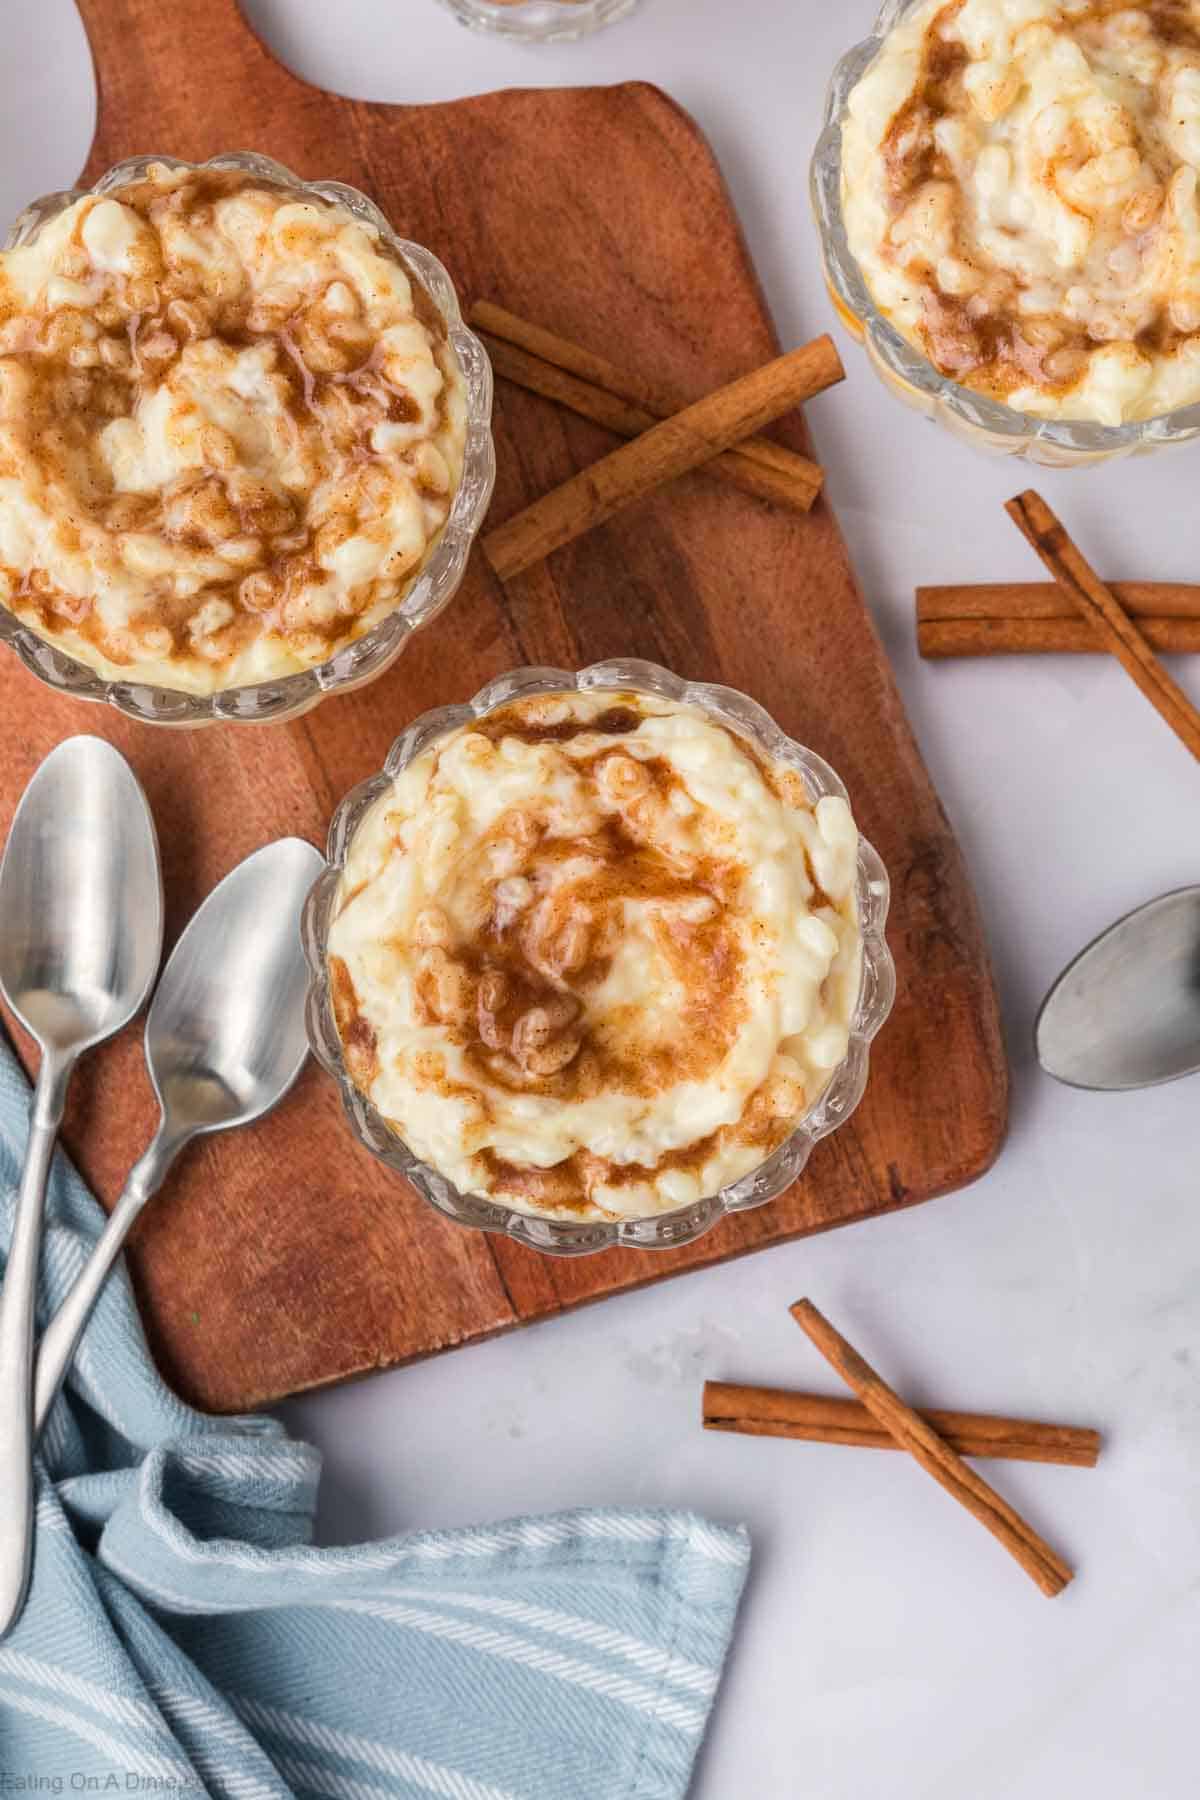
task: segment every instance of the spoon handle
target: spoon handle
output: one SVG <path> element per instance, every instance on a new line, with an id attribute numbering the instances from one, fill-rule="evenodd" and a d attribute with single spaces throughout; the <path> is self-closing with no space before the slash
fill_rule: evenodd
<path id="1" fill-rule="evenodd" d="M 16 1203 L 12 1237 L 0 1301 L 0 1639 L 6 1635 L 21 1615 L 31 1572 L 33 1533 L 33 1360 L 35 1312 L 47 1184 L 72 1063 L 45 1052 L 31 1105 L 29 1137 Z"/>
<path id="2" fill-rule="evenodd" d="M 177 1138 L 170 1142 L 160 1130 L 129 1174 L 121 1195 L 73 1285 L 43 1333 L 38 1347 L 33 1400 L 33 1437 L 38 1438 L 73 1360 L 81 1337 L 121 1249 L 141 1211 L 161 1185 L 184 1140 Z"/>

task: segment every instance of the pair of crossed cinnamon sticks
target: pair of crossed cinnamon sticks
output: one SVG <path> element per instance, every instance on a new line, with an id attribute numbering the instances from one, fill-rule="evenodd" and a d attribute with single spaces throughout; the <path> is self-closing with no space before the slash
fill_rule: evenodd
<path id="1" fill-rule="evenodd" d="M 510 579 L 670 480 L 696 468 L 754 496 L 803 514 L 810 509 L 822 487 L 823 472 L 813 460 L 756 435 L 764 426 L 845 377 L 833 340 L 824 335 L 694 402 L 665 382 L 634 374 L 488 301 L 479 301 L 468 314 L 499 376 L 598 422 L 629 441 L 485 535 L 481 544 L 489 562 L 501 580 Z"/>
<path id="2" fill-rule="evenodd" d="M 814 1306 L 805 1298 L 789 1309 L 796 1322 L 857 1395 L 858 1402 L 709 1382 L 704 1388 L 703 1423 L 707 1429 L 908 1451 L 932 1477 L 996 1537 L 1048 1597 L 1057 1596 L 1073 1578 L 1073 1571 L 1008 1503 L 962 1460 L 964 1455 L 991 1456 L 1092 1467 L 1098 1458 L 1101 1440 L 1095 1431 L 973 1414 L 917 1411 L 909 1407 Z"/>
<path id="3" fill-rule="evenodd" d="M 1159 661 L 1155 650 L 1200 649 L 1200 589 L 1164 584 L 1106 585 L 1096 573 L 1051 508 L 1035 490 L 1028 490 L 1007 502 L 1006 511 L 1054 577 L 1055 589 L 1020 586 L 999 589 L 945 588 L 917 589 L 918 645 L 926 657 L 1028 650 L 1097 650 L 1111 653 L 1192 754 L 1200 760 L 1200 712 Z"/>

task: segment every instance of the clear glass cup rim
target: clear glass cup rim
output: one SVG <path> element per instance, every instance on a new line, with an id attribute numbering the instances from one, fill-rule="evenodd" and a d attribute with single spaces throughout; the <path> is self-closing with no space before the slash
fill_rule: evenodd
<path id="1" fill-rule="evenodd" d="M 351 1131 L 368 1150 L 411 1183 L 428 1203 L 461 1225 L 505 1235 L 549 1254 L 574 1255 L 615 1247 L 674 1248 L 698 1238 L 727 1215 L 761 1205 L 778 1196 L 800 1176 L 816 1143 L 846 1121 L 860 1100 L 867 1081 L 870 1045 L 892 1010 L 896 971 L 884 937 L 891 890 L 883 864 L 872 846 L 860 836 L 856 889 L 862 945 L 862 977 L 847 1053 L 821 1095 L 769 1159 L 714 1196 L 650 1218 L 579 1222 L 547 1218 L 463 1193 L 415 1155 L 349 1077 L 333 1013 L 327 958 L 332 912 L 351 840 L 365 813 L 390 786 L 396 775 L 433 743 L 512 700 L 537 693 L 629 691 L 693 705 L 749 739 L 760 751 L 800 773 L 814 801 L 827 794 L 848 798 L 844 784 L 825 760 L 787 736 L 761 706 L 736 690 L 716 684 L 687 682 L 660 666 L 636 659 L 612 659 L 575 672 L 542 666 L 512 671 L 489 682 L 467 703 L 434 709 L 414 721 L 394 742 L 382 770 L 354 788 L 335 810 L 328 837 L 326 868 L 309 895 L 301 928 L 309 968 L 308 1031 L 315 1058 L 338 1084 Z"/>
<path id="2" fill-rule="evenodd" d="M 851 47 L 836 64 L 828 90 L 823 124 L 810 167 L 810 190 L 828 280 L 838 301 L 861 328 L 872 353 L 893 377 L 934 401 L 965 424 L 1017 449 L 1032 443 L 1084 463 L 1187 440 L 1200 433 L 1200 402 L 1145 420 L 1110 426 L 1087 420 L 1050 420 L 1028 414 L 970 391 L 943 374 L 905 338 L 877 307 L 848 242 L 843 215 L 841 136 L 850 94 L 879 52 L 892 27 L 926 0 L 884 0 L 871 35 Z"/>
<path id="3" fill-rule="evenodd" d="M 463 472 L 446 525 L 401 603 L 374 627 L 315 667 L 275 679 L 199 695 L 131 680 L 112 680 L 59 649 L 0 604 L 0 637 L 38 680 L 75 698 L 108 703 L 126 715 L 148 723 L 194 726 L 218 722 L 265 723 L 298 717 L 328 695 L 349 691 L 380 675 L 406 647 L 410 637 L 444 610 L 461 583 L 470 549 L 489 505 L 495 477 L 495 455 L 491 429 L 493 386 L 490 363 L 479 339 L 465 325 L 454 284 L 441 261 L 423 246 L 398 236 L 378 206 L 359 190 L 333 179 L 305 180 L 274 159 L 252 150 L 224 152 L 199 163 L 164 154 L 146 154 L 120 161 L 90 186 L 45 195 L 23 208 L 0 247 L 6 250 L 32 241 L 48 221 L 82 197 L 120 190 L 158 164 L 171 169 L 234 169 L 338 205 L 375 230 L 429 296 L 441 316 L 464 382 L 467 416 Z"/>
<path id="4" fill-rule="evenodd" d="M 459 22 L 473 29 L 530 43 L 572 41 L 623 18 L 641 4 L 641 0 L 506 0 L 439 0 Z"/>

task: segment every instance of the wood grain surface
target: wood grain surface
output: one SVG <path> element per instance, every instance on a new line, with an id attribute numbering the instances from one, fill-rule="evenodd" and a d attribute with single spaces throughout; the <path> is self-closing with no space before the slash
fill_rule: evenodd
<path id="1" fill-rule="evenodd" d="M 827 504 L 801 519 L 696 475 L 675 484 L 502 589 L 476 553 L 460 596 L 381 681 L 288 725 L 171 732 L 49 693 L 5 653 L 1 665 L 0 830 L 39 760 L 67 734 L 98 731 L 125 751 L 149 792 L 162 838 L 171 940 L 211 885 L 252 849 L 285 832 L 320 841 L 342 792 L 379 766 L 393 737 L 421 710 L 466 697 L 488 678 L 524 661 L 572 665 L 631 653 L 746 690 L 839 770 L 895 884 L 891 932 L 901 998 L 876 1048 L 873 1082 L 852 1123 L 819 1148 L 800 1186 L 679 1251 L 556 1260 L 446 1223 L 350 1139 L 333 1085 L 313 1067 L 268 1123 L 193 1148 L 135 1235 L 130 1260 L 153 1348 L 166 1377 L 192 1402 L 227 1411 L 455 1346 L 617 1291 L 931 1197 L 977 1178 L 996 1156 L 1006 1124 L 1007 1076 L 986 949 L 961 857 L 918 753 Z M 338 177 L 369 191 L 401 232 L 435 249 L 468 299 L 485 295 L 621 363 L 652 371 L 693 397 L 754 367 L 778 347 L 721 175 L 696 124 L 652 86 L 497 93 L 437 107 L 393 107 L 339 99 L 293 78 L 254 37 L 231 0 L 79 0 L 99 76 L 99 122 L 85 178 L 136 152 L 202 158 L 230 148 L 258 148 L 309 177 Z M 64 1134 L 83 1171 L 110 1205 L 155 1115 L 136 1028 L 81 1067 Z M 493 525 L 614 445 L 603 429 L 502 383 L 497 404 L 498 475 Z M 799 417 L 779 428 L 779 442 L 810 449 Z"/>

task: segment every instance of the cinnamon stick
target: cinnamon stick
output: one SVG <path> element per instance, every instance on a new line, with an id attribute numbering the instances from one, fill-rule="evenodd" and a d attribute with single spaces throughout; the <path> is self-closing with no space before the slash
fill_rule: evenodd
<path id="1" fill-rule="evenodd" d="M 1073 1578 L 1073 1571 L 1008 1503 L 962 1460 L 937 1432 L 896 1394 L 807 1298 L 790 1308 L 793 1318 L 882 1426 L 920 1463 L 933 1478 L 995 1536 L 1047 1596 L 1055 1597 Z"/>
<path id="2" fill-rule="evenodd" d="M 704 1385 L 702 1417 L 704 1429 L 864 1448 L 897 1450 L 902 1447 L 862 1402 L 836 1397 L 709 1381 Z M 1100 1437 L 1094 1430 L 966 1412 L 922 1409 L 919 1414 L 958 1455 L 1094 1468 L 1099 1455 Z"/>
<path id="3" fill-rule="evenodd" d="M 497 375 L 596 422 L 624 438 L 634 438 L 686 406 L 689 398 L 675 389 L 626 373 L 602 358 L 485 300 L 472 306 L 468 320 L 481 337 Z M 705 465 L 705 472 L 753 496 L 802 513 L 809 511 L 823 485 L 824 472 L 814 460 L 760 437 L 750 437 Z"/>
<path id="4" fill-rule="evenodd" d="M 1107 644 L 1056 584 L 994 583 L 919 587 L 916 592 L 917 634 L 919 654 L 928 659 L 996 654 L 1043 653 L 1108 654 Z M 1120 605 L 1133 620 L 1153 650 L 1160 653 L 1200 653 L 1200 586 L 1182 583 L 1124 582 L 1107 584 Z"/>
<path id="5" fill-rule="evenodd" d="M 501 580 L 513 577 L 665 483 L 706 462 L 843 377 L 844 371 L 831 338 L 824 336 L 765 365 L 659 423 L 556 488 L 483 539 L 484 553 Z"/>
<path id="6" fill-rule="evenodd" d="M 1200 759 L 1200 713 L 1158 660 L 1144 635 L 1085 559 L 1049 505 L 1032 489 L 1009 501 L 1005 508 L 1060 586 L 1152 704 L 1194 756 Z"/>

